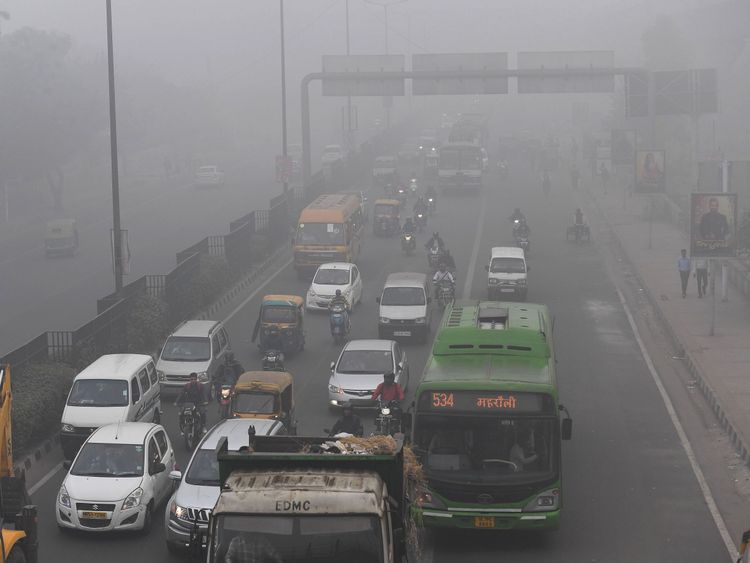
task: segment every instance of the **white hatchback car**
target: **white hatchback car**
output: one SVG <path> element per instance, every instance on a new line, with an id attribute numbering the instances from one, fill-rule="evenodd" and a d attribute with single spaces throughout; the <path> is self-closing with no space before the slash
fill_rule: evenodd
<path id="1" fill-rule="evenodd" d="M 163 426 L 151 423 L 127 422 L 107 425 L 95 430 L 81 448 L 72 464 L 64 463 L 69 470 L 62 484 L 56 500 L 56 520 L 60 529 L 75 529 L 99 532 L 118 530 L 140 530 L 147 534 L 153 520 L 154 511 L 170 496 L 173 487 L 169 475 L 175 468 L 175 454 Z"/>
<path id="2" fill-rule="evenodd" d="M 308 310 L 327 310 L 330 302 L 334 296 L 337 289 L 341 290 L 342 294 L 353 308 L 357 303 L 361 302 L 363 289 L 362 279 L 358 268 L 355 264 L 343 262 L 326 263 L 319 266 L 314 276 L 306 297 L 306 306 Z"/>

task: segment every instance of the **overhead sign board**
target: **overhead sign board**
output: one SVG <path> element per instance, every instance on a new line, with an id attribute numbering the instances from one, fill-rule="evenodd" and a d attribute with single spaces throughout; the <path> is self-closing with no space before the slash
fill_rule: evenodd
<path id="1" fill-rule="evenodd" d="M 339 74 L 335 77 L 322 77 L 322 95 L 327 96 L 405 96 L 404 78 L 366 78 L 355 76 L 350 78 L 341 75 L 348 73 L 366 73 L 403 72 L 405 68 L 405 60 L 403 55 L 323 55 L 322 60 L 323 72 Z"/>
<path id="2" fill-rule="evenodd" d="M 518 79 L 518 93 L 605 93 L 614 91 L 614 73 L 605 72 L 614 68 L 614 51 L 573 51 L 569 52 L 521 52 L 517 54 L 518 71 L 539 71 L 537 76 L 535 72 L 521 73 Z M 548 75 L 544 75 L 544 71 L 550 71 Z"/>
<path id="3" fill-rule="evenodd" d="M 625 112 L 627 117 L 647 117 L 649 114 L 649 73 L 645 71 L 638 71 L 625 74 Z"/>
<path id="4" fill-rule="evenodd" d="M 717 78 L 716 69 L 695 69 L 691 70 L 653 72 L 654 102 L 654 114 L 659 115 L 698 115 L 708 113 L 716 113 L 718 109 Z"/>
<path id="5" fill-rule="evenodd" d="M 412 94 L 417 95 L 508 94 L 508 77 L 491 77 L 491 71 L 504 71 L 508 69 L 507 53 L 457 53 L 455 54 L 416 54 L 412 56 L 412 71 L 419 72 L 465 71 L 488 71 L 488 77 L 450 78 L 441 77 L 427 78 L 414 78 L 412 85 Z"/>

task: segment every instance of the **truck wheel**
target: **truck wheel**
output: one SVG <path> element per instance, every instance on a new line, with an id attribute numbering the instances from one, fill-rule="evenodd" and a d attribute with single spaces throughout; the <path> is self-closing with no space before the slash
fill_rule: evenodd
<path id="1" fill-rule="evenodd" d="M 8 557 L 5 561 L 8 563 L 26 563 L 27 560 L 25 554 L 22 549 L 21 545 L 16 544 L 13 548 Z"/>

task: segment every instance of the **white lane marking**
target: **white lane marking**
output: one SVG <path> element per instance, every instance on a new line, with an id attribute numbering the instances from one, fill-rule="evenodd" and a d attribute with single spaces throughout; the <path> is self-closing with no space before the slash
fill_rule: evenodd
<path id="1" fill-rule="evenodd" d="M 241 310 L 263 289 L 273 280 L 286 268 L 293 263 L 293 258 L 290 258 L 282 265 L 270 276 L 244 300 L 224 318 L 222 322 L 226 323 L 230 320 Z"/>
<path id="2" fill-rule="evenodd" d="M 463 290 L 462 297 L 464 299 L 470 299 L 471 295 L 471 291 L 474 273 L 476 265 L 480 243 L 482 238 L 483 227 L 485 215 L 486 203 L 484 199 L 482 199 L 477 228 L 470 262 Z"/>
<path id="3" fill-rule="evenodd" d="M 41 478 L 38 482 L 28 489 L 29 496 L 33 495 L 53 477 L 63 468 L 62 461 L 55 466 L 46 474 Z"/>
<path id="4" fill-rule="evenodd" d="M 633 316 L 620 289 L 615 288 L 643 357 L 664 404 L 685 452 L 711 515 L 729 554 L 731 562 L 735 560 L 737 552 L 726 525 L 719 511 L 708 484 L 695 456 L 693 449 L 676 413 L 675 409 L 658 373 L 642 340 Z"/>

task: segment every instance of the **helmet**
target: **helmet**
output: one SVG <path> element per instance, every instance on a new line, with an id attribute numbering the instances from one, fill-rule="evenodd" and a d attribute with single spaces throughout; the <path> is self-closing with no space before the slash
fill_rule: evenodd
<path id="1" fill-rule="evenodd" d="M 395 376 L 394 372 L 391 371 L 384 374 L 384 381 L 387 383 L 394 383 L 395 381 Z"/>

